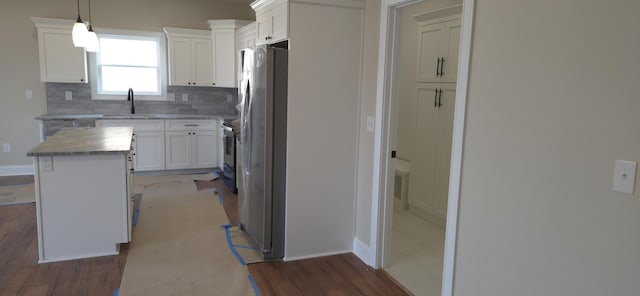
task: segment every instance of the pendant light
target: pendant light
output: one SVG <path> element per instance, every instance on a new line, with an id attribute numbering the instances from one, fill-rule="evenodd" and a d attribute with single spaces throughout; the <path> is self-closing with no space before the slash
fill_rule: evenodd
<path id="1" fill-rule="evenodd" d="M 99 41 L 97 36 L 92 27 L 91 10 L 91 6 L 90 4 L 91 0 L 88 1 L 89 7 L 89 27 L 88 32 L 86 36 L 86 40 L 85 47 L 88 52 L 97 52 L 99 49 Z"/>
<path id="2" fill-rule="evenodd" d="M 72 31 L 72 35 L 73 43 L 75 47 L 84 47 L 86 43 L 86 37 L 88 33 L 87 27 L 80 17 L 80 11 L 79 0 L 77 1 L 78 9 L 78 13 L 77 20 L 73 27 Z"/>

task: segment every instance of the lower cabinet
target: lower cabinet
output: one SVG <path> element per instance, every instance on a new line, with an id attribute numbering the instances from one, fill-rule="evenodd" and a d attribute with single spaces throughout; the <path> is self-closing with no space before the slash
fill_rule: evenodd
<path id="1" fill-rule="evenodd" d="M 148 171 L 165 170 L 165 150 L 164 120 L 145 120 L 96 120 L 96 127 L 133 127 L 134 131 L 133 152 L 133 168 L 137 171 Z"/>
<path id="2" fill-rule="evenodd" d="M 132 160 L 135 171 L 153 171 L 179 169 L 212 168 L 219 166 L 219 153 L 221 149 L 217 146 L 221 145 L 218 136 L 218 127 L 219 121 L 214 119 L 208 120 L 167 120 L 142 119 L 138 120 L 96 120 L 96 127 L 119 126 L 128 126 L 134 128 L 134 136 Z"/>
<path id="3" fill-rule="evenodd" d="M 135 170 L 140 171 L 144 171 L 165 170 L 165 149 L 164 151 L 165 136 L 163 131 L 136 131 L 134 137 L 133 165 Z"/>
<path id="4" fill-rule="evenodd" d="M 218 166 L 218 141 L 217 120 L 193 120 L 189 121 L 179 120 L 168 120 L 166 124 L 165 138 L 166 164 L 167 169 L 209 168 Z"/>

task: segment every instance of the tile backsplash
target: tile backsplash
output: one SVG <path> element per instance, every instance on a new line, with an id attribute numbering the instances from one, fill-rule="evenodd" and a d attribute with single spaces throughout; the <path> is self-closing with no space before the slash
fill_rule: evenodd
<path id="1" fill-rule="evenodd" d="M 237 88 L 193 87 L 167 86 L 167 94 L 175 94 L 175 101 L 149 101 L 135 100 L 135 109 L 137 114 L 192 114 L 215 115 L 238 115 L 236 108 L 237 102 Z M 97 100 L 91 100 L 91 84 L 64 83 L 46 83 L 47 113 L 54 114 L 130 114 L 130 105 L 129 101 Z M 65 91 L 72 91 L 72 100 L 65 100 Z M 188 102 L 182 101 L 182 94 L 188 94 Z M 233 98 L 228 103 L 228 94 Z"/>

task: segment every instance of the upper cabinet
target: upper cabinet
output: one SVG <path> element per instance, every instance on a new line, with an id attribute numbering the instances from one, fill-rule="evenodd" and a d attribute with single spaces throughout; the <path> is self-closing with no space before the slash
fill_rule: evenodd
<path id="1" fill-rule="evenodd" d="M 237 48 L 238 50 L 255 47 L 256 43 L 256 24 L 257 23 L 253 22 L 238 29 L 236 32 Z"/>
<path id="2" fill-rule="evenodd" d="M 289 1 L 285 0 L 259 0 L 252 3 L 251 6 L 256 13 L 256 45 L 275 43 L 287 39 L 289 34 L 288 29 L 289 25 L 288 21 L 289 7 Z"/>
<path id="3" fill-rule="evenodd" d="M 211 30 L 210 34 L 213 47 L 213 73 L 215 86 L 224 87 L 237 87 L 237 52 L 236 29 L 246 26 L 251 21 L 239 20 L 210 20 L 209 23 Z"/>
<path id="4" fill-rule="evenodd" d="M 417 82 L 456 82 L 457 78 L 458 53 L 459 49 L 461 26 L 461 5 L 458 5 L 413 16 L 418 22 L 418 59 Z"/>
<path id="5" fill-rule="evenodd" d="M 39 54 L 41 81 L 46 82 L 77 83 L 87 83 L 87 70 L 86 53 L 84 47 L 74 47 L 72 39 L 72 28 L 75 21 L 43 18 L 37 18 L 33 17 L 32 19 L 37 29 L 38 34 Z"/>
<path id="6" fill-rule="evenodd" d="M 173 28 L 163 28 L 167 36 L 168 50 L 169 85 L 180 86 L 215 86 L 213 67 L 213 57 L 211 36 L 209 31 Z"/>

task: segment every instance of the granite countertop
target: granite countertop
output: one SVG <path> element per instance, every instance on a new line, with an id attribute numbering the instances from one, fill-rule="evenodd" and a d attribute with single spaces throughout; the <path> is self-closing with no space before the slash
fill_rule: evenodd
<path id="1" fill-rule="evenodd" d="M 121 153 L 130 153 L 133 131 L 132 127 L 111 127 L 93 128 L 83 127 L 81 128 L 64 128 L 27 152 L 27 156 L 31 156 L 35 157 L 44 156 L 77 155 L 118 154 Z"/>
<path id="2" fill-rule="evenodd" d="M 37 120 L 74 120 L 91 119 L 95 120 L 102 119 L 126 119 L 124 120 L 133 119 L 215 119 L 219 118 L 226 119 L 235 119 L 239 117 L 236 115 L 210 115 L 188 114 L 120 114 L 116 115 L 100 114 L 53 114 L 47 113 L 36 117 Z"/>

